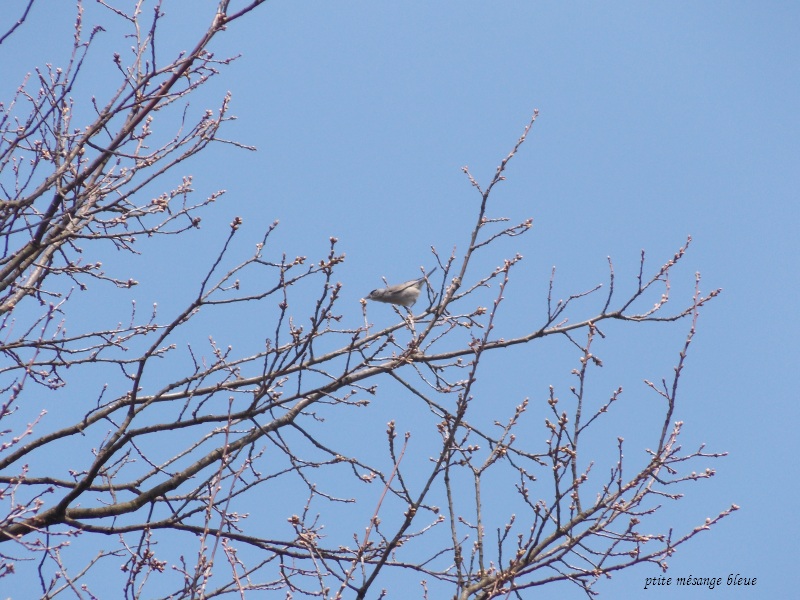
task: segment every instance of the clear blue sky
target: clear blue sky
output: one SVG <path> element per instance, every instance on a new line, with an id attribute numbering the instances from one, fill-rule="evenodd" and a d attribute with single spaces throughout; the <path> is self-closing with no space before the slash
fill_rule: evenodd
<path id="1" fill-rule="evenodd" d="M 674 287 L 676 304 L 689 296 L 695 270 L 703 274 L 702 289 L 723 288 L 723 295 L 702 312 L 675 416 L 685 421 L 685 447 L 706 443 L 709 451 L 728 451 L 731 456 L 713 463 L 718 475 L 710 481 L 684 488 L 687 497 L 673 508 L 685 523 L 698 524 L 735 502 L 742 509 L 670 559 L 670 575 L 728 576 L 731 572 L 759 578 L 756 590 L 689 590 L 678 597 L 796 598 L 797 585 L 789 577 L 800 552 L 796 496 L 798 492 L 798 383 L 795 350 L 800 329 L 796 305 L 800 253 L 798 190 L 800 190 L 800 4 L 765 2 L 273 2 L 231 27 L 214 47 L 218 55 L 243 55 L 192 103 L 197 110 L 215 106 L 221 94 L 230 89 L 237 118 L 227 136 L 258 147 L 256 154 L 224 147 L 211 151 L 191 167 L 199 194 L 225 188 L 229 191 L 206 215 L 197 246 L 176 256 L 148 258 L 136 265 L 143 305 L 156 299 L 167 310 L 186 299 L 164 295 L 163 281 L 148 272 L 146 260 L 172 261 L 173 272 L 190 273 L 227 233 L 227 223 L 237 214 L 245 220 L 240 237 L 242 253 L 258 240 L 266 224 L 281 219 L 275 245 L 288 254 L 320 258 L 332 235 L 348 257 L 339 272 L 353 324 L 361 315 L 358 301 L 385 276 L 392 282 L 413 277 L 421 265 L 432 267 L 431 244 L 445 253 L 455 245 L 463 249 L 477 197 L 459 167 L 469 165 L 476 177 L 485 183 L 512 147 L 532 113 L 538 107 L 541 117 L 508 172 L 491 212 L 515 220 L 534 217 L 534 230 L 505 249 L 526 257 L 508 295 L 515 298 L 507 326 L 536 322 L 530 314 L 541 315 L 550 267 L 557 265 L 562 296 L 605 281 L 607 255 L 614 259 L 617 276 L 631 284 L 642 248 L 656 265 L 664 261 L 692 234 L 694 242 Z M 627 390 L 649 402 L 640 380 L 670 376 L 686 327 L 634 333 L 630 342 L 622 332 L 607 346 Z M 46 15 L 40 5 L 30 19 L 50 34 L 17 63 L 6 54 L 0 68 L 6 98 L 22 75 L 46 60 L 64 60 L 58 49 L 68 47 L 71 2 Z M 542 400 L 549 384 L 566 385 L 568 373 L 537 372 L 529 357 L 514 364 L 526 376 L 493 380 L 493 392 Z M 164 2 L 165 26 L 178 25 L 175 47 L 197 38 L 214 3 Z M 641 567 L 599 584 L 597 589 L 609 598 L 676 597 L 676 589 L 640 591 L 644 577 L 656 574 Z M 651 352 L 660 371 L 637 371 L 641 354 Z M 106 62 L 107 49 L 119 44 L 110 31 L 96 58 Z M 411 417 L 397 414 L 399 431 L 413 428 Z M 99 68 L 95 94 L 109 91 Z"/>

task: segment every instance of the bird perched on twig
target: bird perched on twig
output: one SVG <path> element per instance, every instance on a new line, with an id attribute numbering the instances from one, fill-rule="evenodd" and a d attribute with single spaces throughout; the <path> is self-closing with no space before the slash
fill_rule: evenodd
<path id="1" fill-rule="evenodd" d="M 423 277 L 418 279 L 395 285 L 377 289 L 370 292 L 366 299 L 375 301 L 400 305 L 406 307 L 410 307 L 417 301 L 426 278 Z M 435 272 L 437 268 L 436 266 L 428 275 L 429 276 Z"/>

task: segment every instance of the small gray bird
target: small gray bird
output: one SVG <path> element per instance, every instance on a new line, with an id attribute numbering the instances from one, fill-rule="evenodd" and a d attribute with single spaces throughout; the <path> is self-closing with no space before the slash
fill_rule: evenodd
<path id="1" fill-rule="evenodd" d="M 425 278 L 425 277 L 395 285 L 389 286 L 385 288 L 376 289 L 370 292 L 367 299 L 375 301 L 400 305 L 406 307 L 413 306 L 419 297 Z M 429 276 L 435 272 L 437 268 L 436 266 L 428 275 Z"/>

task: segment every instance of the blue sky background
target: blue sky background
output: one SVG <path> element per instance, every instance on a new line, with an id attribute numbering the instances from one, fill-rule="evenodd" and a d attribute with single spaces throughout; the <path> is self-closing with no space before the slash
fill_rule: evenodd
<path id="1" fill-rule="evenodd" d="M 219 145 L 177 174 L 193 173 L 198 196 L 224 187 L 225 197 L 205 212 L 202 231 L 183 238 L 180 250 L 161 239 L 139 259 L 103 257 L 110 267 L 133 268 L 141 285 L 130 293 L 143 307 L 156 300 L 166 314 L 186 303 L 197 275 L 219 248 L 235 215 L 245 219 L 236 250 L 245 257 L 273 219 L 282 221 L 272 242 L 276 252 L 320 258 L 334 235 L 348 258 L 336 274 L 344 286 L 341 310 L 354 325 L 360 317 L 359 299 L 382 282 L 405 280 L 434 265 L 429 248 L 463 250 L 479 199 L 460 170 L 465 164 L 484 185 L 517 140 L 535 107 L 541 115 L 494 197 L 490 215 L 534 220 L 534 230 L 476 264 L 475 274 L 518 252 L 526 257 L 511 283 L 501 328 L 530 330 L 541 321 L 550 269 L 556 265 L 560 298 L 605 281 L 609 255 L 621 285 L 633 285 L 642 248 L 653 268 L 669 259 L 690 234 L 694 240 L 672 286 L 675 307 L 689 301 L 695 271 L 702 272 L 702 290 L 723 287 L 723 295 L 703 310 L 682 385 L 676 417 L 685 421 L 684 448 L 706 443 L 709 451 L 729 451 L 730 457 L 713 462 L 717 477 L 682 489 L 688 497 L 667 509 L 681 532 L 735 503 L 742 509 L 683 548 L 670 561 L 670 576 L 728 576 L 731 572 L 758 578 L 757 589 L 725 589 L 724 597 L 790 598 L 797 592 L 789 576 L 800 553 L 797 511 L 798 391 L 795 346 L 800 332 L 796 298 L 798 293 L 800 145 L 800 8 L 796 3 L 697 2 L 642 3 L 472 2 L 290 2 L 272 1 L 229 29 L 213 47 L 218 56 L 243 55 L 191 101 L 193 109 L 215 108 L 228 89 L 237 119 L 226 136 L 259 147 L 255 154 Z M 636 442 L 638 403 L 655 402 L 640 380 L 669 377 L 689 325 L 618 328 L 601 349 L 611 360 L 599 380 L 599 395 L 622 383 L 631 395 L 620 422 Z M 480 382 L 485 393 L 508 398 L 500 416 L 526 396 L 543 403 L 549 384 L 566 386 L 574 357 L 566 346 L 545 343 L 506 357 Z M 26 33 L 47 32 L 33 47 L 28 36 L 14 39 L 25 54 L 3 53 L 0 71 L 5 99 L 33 65 L 64 62 L 75 7 L 66 2 L 36 6 Z M 192 46 L 212 17 L 214 2 L 164 2 L 165 26 L 175 28 L 162 50 Z M 638 567 L 597 585 L 604 597 L 705 597 L 723 590 L 639 589 L 653 570 Z M 109 26 L 91 55 L 98 60 L 76 93 L 103 96 L 116 86 L 107 71 L 111 51 L 128 47 Z M 395 418 L 400 432 L 415 429 L 414 415 L 388 404 L 380 419 Z M 86 318 L 122 319 L 115 306 L 93 305 Z M 253 323 L 209 323 L 229 336 L 238 326 L 245 337 Z M 370 318 L 380 326 L 395 318 L 391 311 L 370 306 Z M 87 5 L 87 23 L 99 13 Z M 582 597 L 568 586 L 563 597 Z M 360 423 L 341 424 L 361 432 Z"/>

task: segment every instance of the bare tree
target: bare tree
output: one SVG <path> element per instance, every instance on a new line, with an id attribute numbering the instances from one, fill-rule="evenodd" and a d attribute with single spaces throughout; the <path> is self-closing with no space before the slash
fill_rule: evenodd
<path id="1" fill-rule="evenodd" d="M 3 253 L 0 263 L 1 400 L 0 491 L 0 575 L 10 582 L 35 568 L 39 596 L 95 597 L 112 582 L 125 598 L 242 596 L 246 590 L 279 590 L 289 597 L 363 598 L 404 577 L 453 598 L 494 598 L 546 583 L 570 581 L 592 595 L 599 577 L 646 562 L 663 567 L 678 547 L 737 508 L 679 534 L 655 518 L 680 500 L 679 483 L 713 476 L 703 462 L 722 455 L 679 447 L 681 423 L 673 421 L 679 382 L 701 307 L 719 292 L 695 292 L 678 311 L 668 312 L 669 279 L 690 244 L 650 272 L 643 254 L 633 291 L 618 293 L 611 261 L 607 283 L 557 301 L 552 278 L 546 314 L 537 326 L 500 339 L 493 334 L 519 254 L 476 277 L 473 258 L 530 231 L 532 219 L 515 224 L 491 215 L 489 199 L 535 122 L 536 114 L 485 187 L 464 170 L 475 190 L 474 223 L 462 252 L 432 253 L 441 276 L 427 278 L 419 313 L 397 309 L 395 325 L 376 329 L 363 299 L 357 323 L 351 307 L 340 307 L 336 268 L 344 259 L 332 237 L 327 255 L 312 263 L 267 252 L 271 226 L 250 256 L 224 267 L 241 222 L 237 217 L 190 303 L 170 317 L 132 312 L 127 324 L 75 333 L 68 329 L 74 292 L 130 295 L 135 278 L 108 275 L 96 257 L 110 250 L 145 252 L 151 236 L 188 234 L 199 225 L 199 211 L 219 194 L 192 203 L 189 176 L 154 198 L 147 192 L 195 154 L 224 141 L 219 130 L 228 119 L 228 98 L 192 122 L 186 99 L 230 61 L 208 51 L 210 42 L 238 20 L 251 17 L 261 0 L 234 6 L 223 0 L 194 49 L 165 62 L 157 50 L 162 31 L 160 2 L 146 12 L 143 0 L 127 11 L 98 0 L 111 19 L 128 27 L 134 44 L 130 55 L 113 54 L 119 83 L 108 99 L 93 98 L 91 122 L 76 122 L 73 91 L 100 26 L 85 34 L 80 2 L 72 54 L 64 67 L 46 67 L 21 84 L 0 115 Z M 622 397 L 621 387 L 599 404 L 588 383 L 602 362 L 593 349 L 609 322 L 670 324 L 681 320 L 690 324 L 671 379 L 648 384 L 661 400 L 649 448 L 625 449 L 647 459 L 623 458 L 623 439 L 603 425 Z M 566 338 L 580 353 L 567 400 L 551 386 L 547 398 L 520 399 L 515 409 L 486 428 L 471 417 L 487 392 L 475 384 L 489 354 L 522 352 L 542 338 Z M 257 305 L 271 332 L 252 354 L 212 339 L 206 349 L 187 343 L 189 329 L 200 317 Z M 404 410 L 418 412 L 429 461 L 409 458 L 410 433 L 400 434 L 392 420 L 385 429 L 382 448 L 373 446 L 375 427 L 363 415 L 389 388 L 405 395 Z M 607 472 L 600 472 L 585 440 L 590 433 L 610 442 L 618 453 Z M 71 389 L 69 421 L 54 423 L 45 412 L 51 397 Z M 0 42 L 21 34 L 32 0 Z M 258 293 L 244 293 L 243 281 L 270 282 Z M 365 437 L 361 441 L 333 423 L 347 421 Z M 501 485 L 504 501 L 486 489 Z M 67 470 L 53 456 L 69 457 Z M 308 313 L 297 311 L 313 296 Z M 170 378 L 158 367 L 168 360 Z"/>

